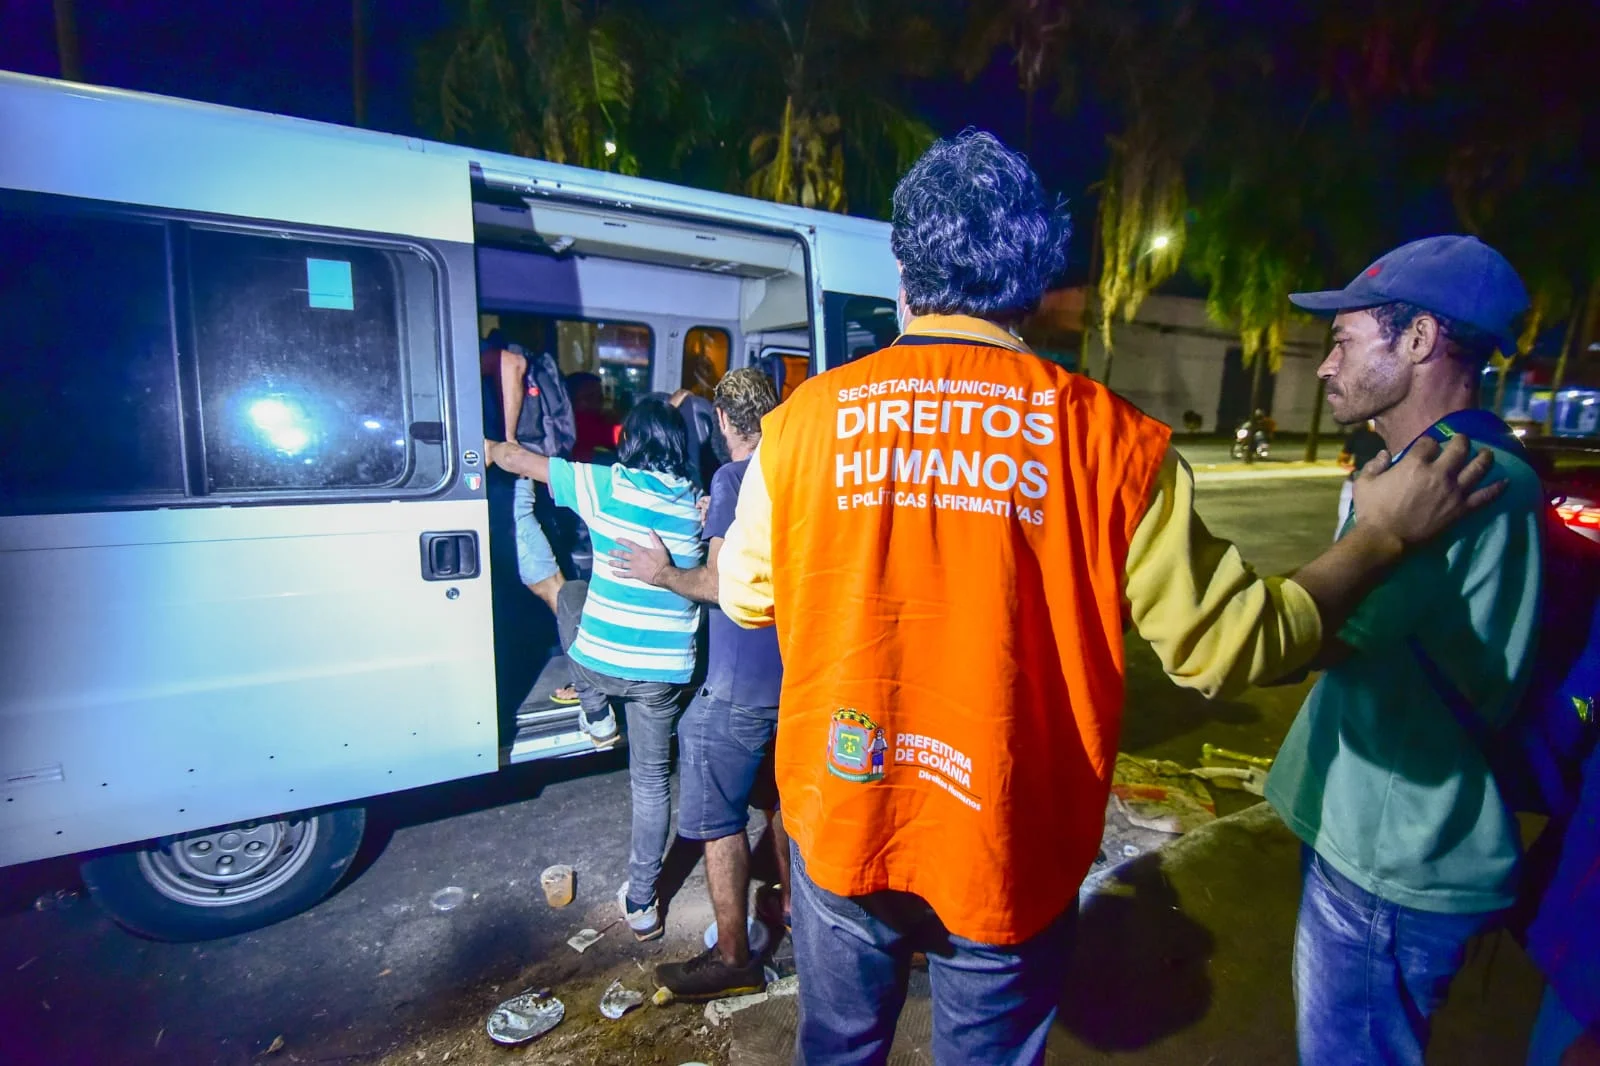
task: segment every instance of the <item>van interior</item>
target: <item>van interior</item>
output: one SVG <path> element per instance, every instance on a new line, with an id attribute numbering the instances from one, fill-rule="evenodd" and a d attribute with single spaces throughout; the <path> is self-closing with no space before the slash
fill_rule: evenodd
<path id="1" fill-rule="evenodd" d="M 576 458 L 605 462 L 621 421 L 640 396 L 684 389 L 710 399 L 720 378 L 734 368 L 758 364 L 775 377 L 785 397 L 810 373 L 812 331 L 805 247 L 792 236 L 550 199 L 480 186 L 474 200 L 480 337 L 495 329 L 530 353 L 550 352 L 566 379 L 580 425 Z M 490 530 L 497 671 L 503 762 L 520 762 L 589 750 L 589 742 L 576 732 L 576 707 L 554 704 L 549 695 L 569 680 L 550 610 L 518 580 L 513 522 L 508 505 L 491 492 Z M 539 514 L 568 580 L 586 577 L 593 563 L 577 516 L 554 508 L 540 486 Z"/>

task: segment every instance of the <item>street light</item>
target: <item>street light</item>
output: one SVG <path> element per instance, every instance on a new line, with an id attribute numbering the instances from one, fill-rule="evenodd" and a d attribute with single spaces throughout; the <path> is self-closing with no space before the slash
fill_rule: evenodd
<path id="1" fill-rule="evenodd" d="M 615 155 L 617 151 L 617 146 L 614 140 L 607 139 L 603 146 L 605 155 L 609 157 Z"/>
<path id="2" fill-rule="evenodd" d="M 1169 235 L 1165 234 L 1158 234 L 1151 239 L 1150 247 L 1152 251 L 1161 251 L 1166 249 L 1171 243 L 1171 239 Z"/>

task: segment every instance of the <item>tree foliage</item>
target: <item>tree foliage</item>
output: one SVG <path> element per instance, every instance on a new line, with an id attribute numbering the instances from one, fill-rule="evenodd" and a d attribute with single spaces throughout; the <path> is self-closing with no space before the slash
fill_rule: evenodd
<path id="1" fill-rule="evenodd" d="M 1408 239 L 1455 228 L 1477 234 L 1505 252 L 1530 285 L 1533 307 L 1522 342 L 1501 361 L 1510 367 L 1573 313 L 1600 278 L 1600 201 L 1593 178 L 1600 155 L 1587 52 L 1600 36 L 1600 7 L 1547 0 L 1305 0 L 1127 0 L 1114 4 L 1056 0 L 459 0 L 456 22 L 423 53 L 421 115 L 442 137 L 583 166 L 635 173 L 835 211 L 886 214 L 893 184 L 935 135 L 913 106 L 918 83 L 941 78 L 969 84 L 1000 60 L 1013 67 L 1028 140 L 1034 137 L 1036 97 L 1051 99 L 1037 123 L 1086 101 L 1108 128 L 1108 167 L 1095 186 L 1090 322 L 1111 365 L 1117 328 L 1182 267 L 1205 288 L 1210 315 L 1238 331 L 1247 363 L 1280 366 L 1293 288 L 1337 285 L 1382 251 Z"/>
<path id="2" fill-rule="evenodd" d="M 1069 99 L 1073 80 L 1067 47 L 1075 18 L 1080 18 L 1084 0 L 1003 0 L 969 5 L 964 30 L 956 53 L 962 76 L 969 84 L 981 73 L 998 51 L 1008 52 L 1023 98 L 1024 120 L 1024 151 L 1032 154 L 1037 96 L 1052 81 L 1063 87 L 1063 100 Z"/>
<path id="3" fill-rule="evenodd" d="M 1186 167 L 1207 126 L 1212 105 L 1210 40 L 1197 20 L 1197 6 L 1187 0 L 1143 0 L 1139 3 L 1098 9 L 1084 22 L 1082 38 L 1100 60 L 1097 91 L 1117 106 L 1122 132 L 1111 136 L 1108 173 L 1101 184 L 1096 224 L 1100 269 L 1095 292 L 1095 320 L 1103 357 L 1101 380 L 1109 382 L 1115 351 L 1116 322 L 1132 322 L 1147 295 L 1175 274 L 1183 259 L 1187 233 L 1189 200 Z"/>
<path id="4" fill-rule="evenodd" d="M 425 51 L 421 68 L 423 119 L 444 137 L 553 161 L 682 180 L 811 207 L 843 212 L 853 204 L 882 212 L 898 176 L 934 140 L 931 128 L 908 107 L 904 82 L 942 70 L 943 36 L 912 2 L 863 4 L 854 0 L 664 0 L 658 3 L 596 0 L 466 0 L 455 25 Z"/>
<path id="5" fill-rule="evenodd" d="M 433 45 L 423 63 L 438 87 L 430 112 L 442 136 L 467 140 L 513 153 L 596 169 L 639 173 L 638 159 L 627 144 L 637 95 L 636 72 L 639 66 L 638 23 L 626 10 L 594 0 L 468 0 L 460 25 Z"/>

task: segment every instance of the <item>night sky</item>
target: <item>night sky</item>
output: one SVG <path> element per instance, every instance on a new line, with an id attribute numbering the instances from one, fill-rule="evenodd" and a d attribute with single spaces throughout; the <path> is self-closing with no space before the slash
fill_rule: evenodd
<path id="1" fill-rule="evenodd" d="M 77 0 L 81 57 L 88 82 L 346 124 L 352 123 L 349 4 L 334 0 Z M 369 125 L 379 129 L 416 136 L 414 63 L 418 46 L 447 25 L 453 6 L 448 0 L 370 0 Z M 1073 273 L 1086 273 L 1091 222 L 1084 190 L 1104 173 L 1106 120 L 1087 103 L 1068 119 L 1038 115 L 1034 163 L 1048 186 L 1077 205 Z M 971 125 L 987 129 L 1016 146 L 1022 142 L 1022 98 L 1005 55 L 1000 55 L 971 86 L 953 78 L 917 85 L 915 95 L 922 116 L 942 134 Z M 58 75 L 51 0 L 0 0 L 0 68 L 45 76 Z"/>
<path id="2" fill-rule="evenodd" d="M 349 4 L 308 0 L 77 0 L 80 48 L 86 79 L 93 83 L 347 124 L 352 123 Z M 372 0 L 369 54 L 369 124 L 393 132 L 415 134 L 413 66 L 417 46 L 445 26 L 449 7 L 447 0 Z M 58 76 L 51 0 L 0 0 L 0 68 L 47 76 Z"/>

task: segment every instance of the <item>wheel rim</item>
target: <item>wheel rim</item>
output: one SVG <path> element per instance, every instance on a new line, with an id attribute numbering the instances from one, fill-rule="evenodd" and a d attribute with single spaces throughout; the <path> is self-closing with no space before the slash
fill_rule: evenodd
<path id="1" fill-rule="evenodd" d="M 190 906 L 215 907 L 233 906 L 261 898 L 279 889 L 305 866 L 317 839 L 317 818 L 309 817 L 237 825 L 176 838 L 138 853 L 138 864 L 146 880 L 165 897 Z"/>

